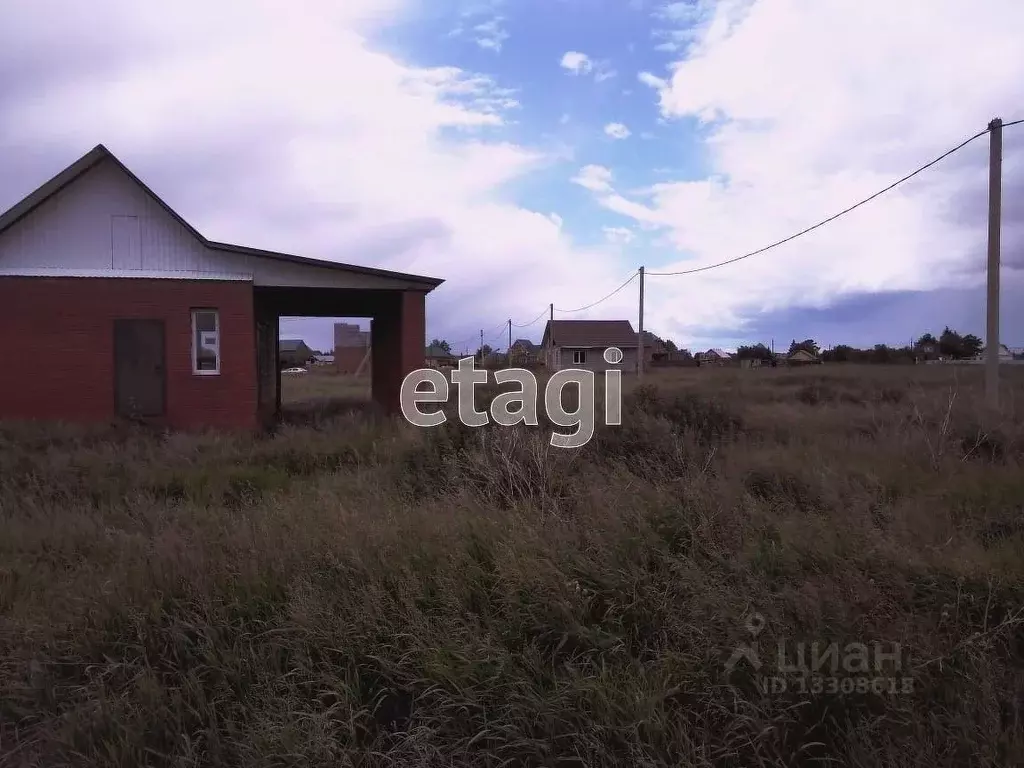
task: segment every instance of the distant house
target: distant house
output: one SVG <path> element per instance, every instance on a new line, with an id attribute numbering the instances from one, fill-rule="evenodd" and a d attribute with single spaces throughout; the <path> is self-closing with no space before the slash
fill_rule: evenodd
<path id="1" fill-rule="evenodd" d="M 536 344 L 526 339 L 517 339 L 511 346 L 508 351 L 508 360 L 510 365 L 515 366 L 528 366 L 537 364 L 541 359 L 541 348 Z"/>
<path id="2" fill-rule="evenodd" d="M 792 353 L 786 356 L 786 364 L 791 365 L 819 364 L 822 362 L 820 358 L 804 349 L 798 349 Z"/>
<path id="3" fill-rule="evenodd" d="M 329 354 L 327 355 L 314 355 L 314 365 L 322 366 L 334 364 L 334 356 Z"/>
<path id="4" fill-rule="evenodd" d="M 664 341 L 649 331 L 643 331 L 644 347 L 644 358 L 648 363 L 652 361 L 665 359 L 669 354 L 669 349 Z"/>
<path id="5" fill-rule="evenodd" d="M 440 345 L 430 345 L 425 348 L 425 361 L 427 366 L 435 368 L 448 367 L 455 367 L 458 362 L 458 358 L 453 354 Z"/>
<path id="6" fill-rule="evenodd" d="M 982 361 L 986 360 L 988 350 L 988 346 L 982 346 L 975 355 L 971 359 L 978 361 Z M 1004 359 L 1008 356 L 1011 356 L 1008 347 L 1001 344 L 999 350 L 998 357 L 1000 360 Z"/>
<path id="7" fill-rule="evenodd" d="M 334 327 L 334 364 L 337 373 L 349 375 L 369 371 L 371 363 L 371 332 L 362 330 L 357 323 L 336 323 Z"/>
<path id="8" fill-rule="evenodd" d="M 631 371 L 637 370 L 638 335 L 629 321 L 565 320 L 548 320 L 541 343 L 541 353 L 545 366 L 552 371 L 573 368 L 601 371 L 612 369 Z M 621 359 L 614 363 L 607 362 L 603 354 L 610 346 L 619 349 L 622 355 Z"/>
<path id="9" fill-rule="evenodd" d="M 701 366 L 716 365 L 722 365 L 730 361 L 733 356 L 729 353 L 720 348 L 712 348 L 702 352 L 696 353 L 695 357 Z"/>
<path id="10" fill-rule="evenodd" d="M 305 344 L 304 340 L 298 339 L 281 339 L 279 342 L 279 363 L 282 368 L 304 366 L 314 359 L 315 354 L 313 350 Z"/>

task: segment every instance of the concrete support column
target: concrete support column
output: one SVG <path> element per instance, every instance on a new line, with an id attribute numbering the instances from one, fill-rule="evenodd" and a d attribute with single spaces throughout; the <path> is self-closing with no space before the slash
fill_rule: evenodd
<path id="1" fill-rule="evenodd" d="M 387 413 L 400 413 L 400 385 L 407 374 L 425 365 L 425 293 L 418 291 L 395 291 L 373 317 L 371 340 L 372 397 Z"/>

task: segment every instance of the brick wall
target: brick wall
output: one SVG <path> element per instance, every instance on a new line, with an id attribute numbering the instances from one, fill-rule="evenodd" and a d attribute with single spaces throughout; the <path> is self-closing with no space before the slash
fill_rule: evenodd
<path id="1" fill-rule="evenodd" d="M 372 389 L 374 401 L 391 413 L 400 412 L 399 401 L 402 382 L 407 374 L 424 366 L 426 326 L 425 315 L 425 293 L 416 291 L 404 291 L 391 294 L 381 302 L 381 310 L 374 318 L 371 337 L 372 345 Z"/>
<path id="2" fill-rule="evenodd" d="M 334 330 L 334 364 L 336 372 L 340 374 L 354 374 L 358 369 L 371 345 L 370 332 L 360 330 L 359 324 L 335 323 Z M 370 369 L 370 361 L 368 360 L 363 372 L 369 373 Z"/>
<path id="3" fill-rule="evenodd" d="M 355 374 L 369 351 L 365 348 L 355 347 L 336 347 L 334 351 L 334 364 L 336 372 L 340 374 Z M 362 371 L 368 374 L 371 368 L 371 363 L 368 359 Z"/>
<path id="4" fill-rule="evenodd" d="M 46 278 L 0 277 L 0 355 L 0 419 L 33 419 L 100 423 L 115 418 L 113 328 L 114 319 L 161 319 L 165 322 L 166 424 L 175 429 L 211 427 L 248 429 L 256 427 L 255 333 L 252 284 L 232 282 L 121 278 Z M 218 308 L 220 315 L 221 374 L 198 377 L 191 372 L 191 312 L 193 308 Z"/>

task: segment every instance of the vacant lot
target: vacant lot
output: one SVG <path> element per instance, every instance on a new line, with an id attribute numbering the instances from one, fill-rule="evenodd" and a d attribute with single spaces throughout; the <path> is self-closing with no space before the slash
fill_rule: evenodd
<path id="1" fill-rule="evenodd" d="M 316 374 L 286 380 L 293 422 L 268 439 L 26 427 L 0 427 L 0 763 L 19 765 L 695 766 L 817 764 L 869 766 L 1008 765 L 1024 762 L 1024 373 L 1007 370 L 1004 417 L 987 417 L 979 406 L 980 369 L 825 367 L 804 370 L 696 371 L 651 375 L 643 388 L 629 387 L 622 427 L 604 428 L 578 452 L 550 448 L 547 429 L 414 429 L 358 407 L 366 386 Z M 779 641 L 794 661 L 798 643 L 901 646 L 901 669 L 824 669 L 818 691 L 778 667 Z M 760 666 L 725 664 L 734 650 L 756 640 L 747 627 L 755 613 Z M 758 674 L 787 681 L 786 690 L 763 691 Z"/>

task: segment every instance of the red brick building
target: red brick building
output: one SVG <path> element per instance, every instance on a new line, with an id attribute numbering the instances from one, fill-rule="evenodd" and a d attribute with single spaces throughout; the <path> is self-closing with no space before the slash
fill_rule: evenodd
<path id="1" fill-rule="evenodd" d="M 0 315 L 4 360 L 0 367 L 0 419 L 102 422 L 122 417 L 148 420 L 174 428 L 254 428 L 275 418 L 280 411 L 279 318 L 283 316 L 373 317 L 372 366 L 373 398 L 385 408 L 396 412 L 401 382 L 407 373 L 424 364 L 425 298 L 442 280 L 243 247 L 205 239 L 100 144 L 0 217 Z"/>
<path id="2" fill-rule="evenodd" d="M 337 373 L 348 375 L 366 372 L 369 368 L 372 344 L 370 331 L 362 331 L 358 324 L 344 323 L 336 323 L 334 327 L 334 365 Z"/>

